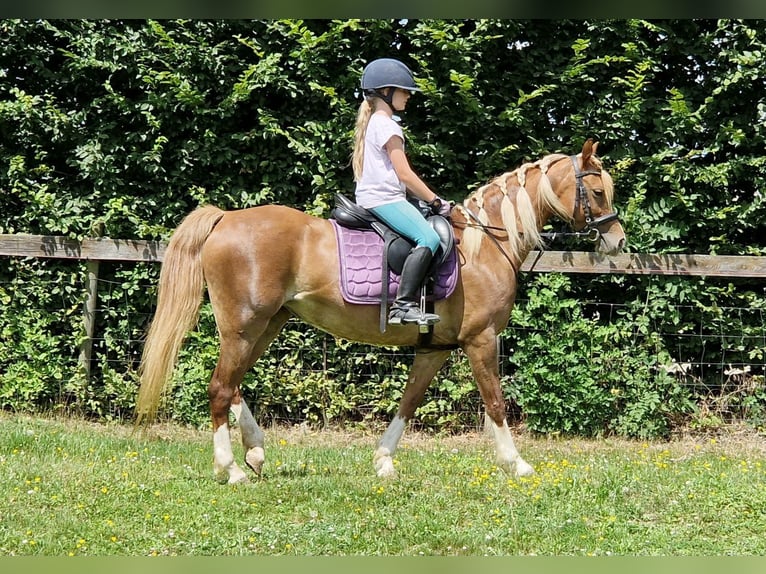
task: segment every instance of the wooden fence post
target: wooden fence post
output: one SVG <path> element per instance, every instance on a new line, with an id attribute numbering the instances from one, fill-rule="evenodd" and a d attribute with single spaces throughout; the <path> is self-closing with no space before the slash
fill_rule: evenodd
<path id="1" fill-rule="evenodd" d="M 91 366 L 91 362 L 96 314 L 99 264 L 99 260 L 88 260 L 86 265 L 87 277 L 86 299 L 84 303 L 83 312 L 84 319 L 85 337 L 81 344 L 80 348 L 79 363 L 82 368 L 85 375 L 86 381 L 90 382 Z"/>

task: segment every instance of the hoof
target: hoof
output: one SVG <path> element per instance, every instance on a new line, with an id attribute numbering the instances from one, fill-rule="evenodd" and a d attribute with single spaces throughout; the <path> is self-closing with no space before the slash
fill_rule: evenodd
<path id="1" fill-rule="evenodd" d="M 265 457 L 264 449 L 260 447 L 253 447 L 246 452 L 245 461 L 247 465 L 256 475 L 260 476 L 262 472 L 262 467 L 264 463 Z"/>
<path id="2" fill-rule="evenodd" d="M 241 468 L 237 464 L 232 464 L 229 468 L 214 467 L 214 479 L 220 483 L 236 484 L 249 482 L 247 476 Z"/>
<path id="3" fill-rule="evenodd" d="M 515 465 L 515 473 L 517 477 L 523 477 L 535 475 L 535 471 L 533 467 L 523 460 L 519 459 Z"/>
<path id="4" fill-rule="evenodd" d="M 228 480 L 229 485 L 241 484 L 245 484 L 249 482 L 247 475 L 240 470 L 241 474 L 237 474 L 235 473 L 231 474 Z"/>
<path id="5" fill-rule="evenodd" d="M 389 457 L 381 457 L 375 464 L 378 477 L 383 478 L 392 478 L 396 477 L 397 473 L 395 467 L 394 469 L 393 460 Z"/>

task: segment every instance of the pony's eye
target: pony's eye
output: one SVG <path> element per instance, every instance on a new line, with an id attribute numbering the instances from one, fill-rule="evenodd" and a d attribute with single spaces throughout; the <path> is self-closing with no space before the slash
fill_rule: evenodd
<path id="1" fill-rule="evenodd" d="M 604 189 L 598 188 L 594 188 L 591 190 L 594 195 L 599 197 L 603 196 L 604 192 Z"/>

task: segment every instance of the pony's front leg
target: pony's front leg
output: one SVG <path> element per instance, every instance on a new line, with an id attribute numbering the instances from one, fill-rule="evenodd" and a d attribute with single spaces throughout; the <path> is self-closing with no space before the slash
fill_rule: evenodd
<path id="1" fill-rule="evenodd" d="M 495 440 L 497 461 L 499 466 L 505 471 L 520 477 L 531 475 L 535 473 L 534 468 L 530 465 L 521 457 L 516 448 L 504 414 L 502 416 L 502 424 L 497 424 L 488 413 L 487 418 Z"/>
<path id="2" fill-rule="evenodd" d="M 520 477 L 534 474 L 534 469 L 520 455 L 516 447 L 507 423 L 505 403 L 499 378 L 496 339 L 494 333 L 485 333 L 471 344 L 464 347 L 485 406 L 486 416 L 491 421 L 489 424 L 495 441 L 497 464 L 505 471 Z"/>
<path id="3" fill-rule="evenodd" d="M 393 461 L 393 456 L 409 421 L 417 408 L 422 402 L 425 392 L 434 376 L 449 355 L 451 351 L 416 351 L 416 353 L 408 379 L 397 413 L 382 436 L 374 453 L 373 460 L 377 475 L 381 477 L 396 477 L 396 470 Z"/>

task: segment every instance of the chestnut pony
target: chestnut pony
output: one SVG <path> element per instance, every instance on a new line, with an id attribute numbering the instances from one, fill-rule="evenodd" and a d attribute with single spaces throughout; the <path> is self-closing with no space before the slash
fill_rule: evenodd
<path id="1" fill-rule="evenodd" d="M 518 453 L 509 429 L 499 377 L 496 337 L 507 325 L 516 294 L 518 269 L 530 250 L 541 247 L 541 227 L 554 215 L 570 223 L 573 229 L 588 233 L 603 253 L 614 254 L 622 248 L 626 237 L 613 208 L 613 181 L 596 155 L 597 144 L 588 139 L 578 155 L 551 154 L 495 178 L 453 208 L 451 216 L 459 248 L 459 281 L 451 296 L 434 304 L 441 321 L 435 325 L 430 347 L 418 348 L 418 325 L 390 327 L 381 333 L 378 306 L 349 304 L 342 298 L 339 283 L 338 247 L 331 222 L 285 206 L 267 205 L 227 212 L 212 206 L 203 206 L 188 214 L 172 235 L 161 267 L 156 311 L 145 341 L 136 409 L 139 423 L 155 416 L 165 383 L 170 378 L 186 333 L 195 326 L 206 283 L 220 338 L 220 354 L 208 387 L 212 421 L 215 475 L 233 484 L 248 478 L 233 456 L 229 425 L 230 409 L 240 426 L 246 464 L 259 475 L 264 461 L 264 436 L 240 392 L 242 378 L 292 316 L 340 338 L 380 346 L 416 346 L 414 360 L 398 410 L 379 442 L 372 458 L 378 476 L 394 476 L 393 455 L 409 420 L 421 402 L 428 385 L 450 354 L 450 348 L 461 348 L 467 356 L 485 407 L 487 423 L 493 432 L 498 463 L 504 470 L 522 477 L 535 471 Z"/>

